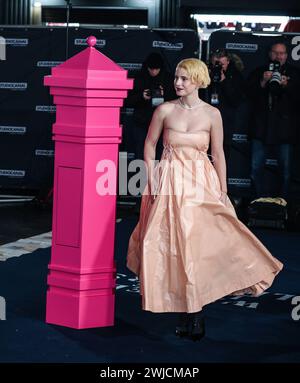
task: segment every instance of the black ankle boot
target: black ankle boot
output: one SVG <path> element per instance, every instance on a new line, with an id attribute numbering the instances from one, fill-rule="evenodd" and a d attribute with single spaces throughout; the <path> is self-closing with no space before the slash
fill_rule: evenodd
<path id="1" fill-rule="evenodd" d="M 189 318 L 187 313 L 180 313 L 179 316 L 179 320 L 175 330 L 175 334 L 180 337 L 188 336 L 189 332 Z"/>
<path id="2" fill-rule="evenodd" d="M 190 327 L 189 334 L 188 334 L 191 340 L 196 341 L 200 341 L 205 335 L 205 326 L 204 317 L 202 311 L 196 313 L 190 314 Z"/>

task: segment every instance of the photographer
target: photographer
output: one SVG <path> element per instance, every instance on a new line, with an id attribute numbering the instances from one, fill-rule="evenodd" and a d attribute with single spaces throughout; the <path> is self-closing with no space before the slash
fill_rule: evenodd
<path id="1" fill-rule="evenodd" d="M 232 137 L 238 116 L 238 111 L 240 107 L 245 100 L 244 85 L 244 79 L 241 73 L 243 69 L 243 63 L 237 55 L 231 54 L 226 49 L 218 49 L 212 53 L 210 60 L 209 69 L 211 80 L 211 84 L 207 89 L 204 97 L 207 102 L 219 109 L 223 120 L 224 136 L 224 150 L 227 168 L 229 164 L 229 158 L 231 149 Z"/>
<path id="2" fill-rule="evenodd" d="M 288 196 L 290 176 L 292 143 L 295 141 L 299 112 L 299 108 L 296 101 L 299 90 L 299 74 L 297 69 L 287 63 L 287 45 L 283 42 L 276 42 L 270 47 L 269 54 L 269 63 L 256 69 L 250 75 L 248 81 L 248 90 L 252 105 L 250 132 L 252 142 L 251 177 L 256 190 L 256 197 L 266 196 L 263 173 L 268 151 L 271 147 L 276 154 L 278 163 L 280 179 L 280 196 L 286 199 Z"/>
<path id="3" fill-rule="evenodd" d="M 176 98 L 173 82 L 173 77 L 170 73 L 166 71 L 162 56 L 158 53 L 154 52 L 148 56 L 144 62 L 141 70 L 135 79 L 133 89 L 130 93 L 126 101 L 126 106 L 135 108 L 133 117 L 134 123 L 134 129 L 135 153 L 137 159 L 143 159 L 143 152 L 145 139 L 147 135 L 149 125 L 154 111 L 156 107 L 165 101 Z M 160 139 L 157 152 L 157 157 L 159 160 L 162 150 L 162 144 Z"/>

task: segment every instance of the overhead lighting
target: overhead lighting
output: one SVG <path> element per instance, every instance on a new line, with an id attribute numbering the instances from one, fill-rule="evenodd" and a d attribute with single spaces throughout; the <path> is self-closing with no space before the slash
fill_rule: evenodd
<path id="1" fill-rule="evenodd" d="M 281 36 L 281 34 L 275 33 L 262 33 L 254 32 L 256 33 L 252 33 L 252 35 L 259 36 L 277 36 L 275 37 Z"/>
<path id="2" fill-rule="evenodd" d="M 274 29 L 270 30 L 269 29 L 266 31 L 276 32 L 283 32 L 287 24 L 291 18 L 288 16 L 274 16 L 252 15 L 238 15 L 202 14 L 196 14 L 192 17 L 200 23 L 203 24 L 207 23 L 208 27 L 212 23 L 220 23 L 220 22 L 225 24 L 229 22 L 235 26 L 238 24 L 245 27 L 245 24 L 251 24 L 251 28 L 255 29 L 259 23 L 263 27 L 269 25 L 274 26 Z M 216 29 L 221 29 L 218 25 Z"/>
<path id="3" fill-rule="evenodd" d="M 263 31 L 267 31 L 274 32 L 275 30 L 275 26 L 273 26 L 268 28 L 264 27 L 263 30 Z"/>
<path id="4" fill-rule="evenodd" d="M 53 27 L 51 26 L 60 27 L 66 27 L 67 25 L 67 23 L 50 22 L 46 22 L 45 25 L 48 26 Z M 80 24 L 78 23 L 68 23 L 69 27 L 80 27 Z"/>
<path id="5" fill-rule="evenodd" d="M 252 15 L 223 15 L 217 14 L 219 15 L 207 14 L 197 14 L 193 16 L 195 17 L 194 18 L 200 21 L 205 22 L 211 21 L 212 22 L 232 22 L 232 20 L 237 21 L 241 23 L 255 23 L 276 24 L 280 24 L 284 22 L 289 20 L 289 16 L 274 16 Z"/>
<path id="6" fill-rule="evenodd" d="M 41 7 L 42 7 L 42 3 L 39 1 L 35 1 L 34 3 L 34 7 L 38 7 L 36 8 Z"/>

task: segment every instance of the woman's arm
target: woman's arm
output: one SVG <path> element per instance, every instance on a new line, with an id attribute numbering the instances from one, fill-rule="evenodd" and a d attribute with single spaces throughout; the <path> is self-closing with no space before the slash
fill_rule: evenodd
<path id="1" fill-rule="evenodd" d="M 216 170 L 219 180 L 220 180 L 221 190 L 223 193 L 227 193 L 226 170 L 226 165 L 224 152 L 223 147 L 223 127 L 221 115 L 218 109 L 214 108 L 212 112 L 211 138 L 211 152 L 213 159 L 213 164 Z"/>
<path id="2" fill-rule="evenodd" d="M 148 133 L 145 141 L 144 150 L 144 160 L 146 163 L 148 174 L 148 184 L 151 192 L 152 192 L 151 187 L 151 182 L 154 172 L 153 172 L 155 165 L 155 158 L 156 146 L 162 131 L 164 119 L 166 115 L 166 108 L 167 110 L 166 104 L 162 104 L 156 108 L 152 117 L 152 119 L 148 129 Z"/>

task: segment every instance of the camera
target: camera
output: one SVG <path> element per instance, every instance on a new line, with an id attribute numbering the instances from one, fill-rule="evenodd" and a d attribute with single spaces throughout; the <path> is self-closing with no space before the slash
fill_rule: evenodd
<path id="1" fill-rule="evenodd" d="M 147 96 L 151 97 L 152 98 L 158 98 L 162 97 L 161 94 L 161 90 L 158 85 L 157 87 L 150 88 L 147 92 Z"/>
<path id="2" fill-rule="evenodd" d="M 282 79 L 280 63 L 277 61 L 271 61 L 269 64 L 269 71 L 271 71 L 273 72 L 271 77 L 269 81 L 269 88 L 272 93 L 276 93 L 280 90 L 280 86 L 281 80 Z"/>
<path id="3" fill-rule="evenodd" d="M 151 97 L 151 102 L 153 107 L 157 106 L 164 102 L 164 97 L 162 96 L 162 92 L 160 86 L 158 85 L 156 86 L 151 88 L 147 93 L 147 95 Z"/>
<path id="4" fill-rule="evenodd" d="M 218 61 L 216 61 L 214 65 L 211 65 L 210 70 L 210 74 L 212 82 L 217 83 L 221 81 L 222 70 L 222 66 L 220 62 Z"/>

